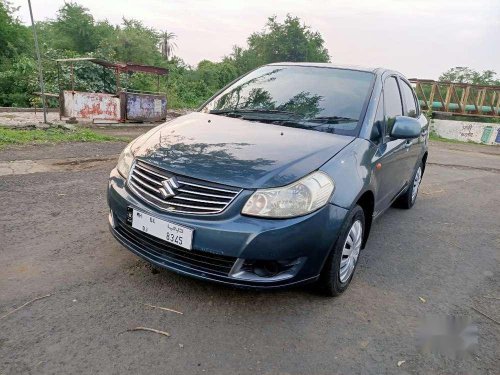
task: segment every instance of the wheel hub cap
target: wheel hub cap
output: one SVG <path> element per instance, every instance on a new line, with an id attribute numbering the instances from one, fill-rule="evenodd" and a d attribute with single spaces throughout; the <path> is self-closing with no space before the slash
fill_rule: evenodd
<path id="1" fill-rule="evenodd" d="M 342 255 L 340 263 L 340 271 L 339 276 L 342 283 L 346 282 L 349 279 L 353 272 L 358 259 L 363 237 L 362 234 L 363 229 L 362 226 L 361 221 L 357 220 L 352 225 L 350 229 L 343 248 Z"/>
<path id="2" fill-rule="evenodd" d="M 419 167 L 415 175 L 414 182 L 413 181 L 412 198 L 411 196 L 412 202 L 414 202 L 417 196 L 420 183 L 421 183 L 422 173 L 421 167 Z"/>

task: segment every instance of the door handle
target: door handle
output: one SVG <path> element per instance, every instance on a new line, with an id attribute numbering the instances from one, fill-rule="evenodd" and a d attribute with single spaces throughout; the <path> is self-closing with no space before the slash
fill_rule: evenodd
<path id="1" fill-rule="evenodd" d="M 413 145 L 411 144 L 413 144 L 411 140 L 407 140 L 404 144 L 403 147 L 407 149 Z"/>

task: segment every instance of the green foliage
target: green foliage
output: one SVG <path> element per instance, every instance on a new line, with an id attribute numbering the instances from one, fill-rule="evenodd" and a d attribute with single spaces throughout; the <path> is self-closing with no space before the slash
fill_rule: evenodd
<path id="1" fill-rule="evenodd" d="M 252 34 L 248 39 L 248 49 L 234 46 L 231 54 L 224 58 L 222 62 L 213 62 L 206 60 L 201 61 L 195 69 L 190 69 L 179 59 L 173 58 L 169 65 L 170 72 L 168 89 L 170 104 L 174 107 L 196 107 L 200 105 L 216 92 L 239 76 L 259 66 L 269 63 L 281 61 L 300 61 L 329 62 L 328 52 L 324 46 L 324 41 L 319 33 L 311 31 L 309 27 L 301 24 L 299 18 L 288 15 L 283 23 L 279 23 L 275 17 L 269 18 L 265 29 L 261 32 Z"/>
<path id="2" fill-rule="evenodd" d="M 302 24 L 299 18 L 287 15 L 283 23 L 278 22 L 276 17 L 270 17 L 263 31 L 253 33 L 247 40 L 249 48 L 247 50 L 237 46 L 233 47 L 233 53 L 226 59 L 232 63 L 237 67 L 239 75 L 245 73 L 252 69 L 265 64 L 284 61 L 291 62 L 330 62 L 330 57 L 328 51 L 324 46 L 324 41 L 320 33 L 311 31 L 310 27 Z"/>
<path id="3" fill-rule="evenodd" d="M 124 141 L 123 139 L 115 137 L 98 134 L 91 130 L 87 129 L 67 130 L 50 128 L 46 130 L 26 130 L 3 128 L 0 127 L 0 149 L 6 145 L 19 144 L 50 143 L 71 142 L 95 142 L 118 141 Z"/>
<path id="4" fill-rule="evenodd" d="M 464 83 L 482 85 L 500 85 L 500 79 L 496 79 L 496 72 L 491 70 L 486 70 L 482 72 L 476 71 L 470 68 L 466 67 L 454 67 L 445 72 L 439 77 L 439 81 L 447 81 Z"/>
<path id="5" fill-rule="evenodd" d="M 103 46 L 109 47 L 114 53 L 116 57 L 119 61 L 139 63 L 153 65 L 157 65 L 161 64 L 163 60 L 158 47 L 160 42 L 160 35 L 156 30 L 144 26 L 140 21 L 134 20 L 130 20 L 123 18 L 123 22 L 122 27 L 118 28 L 104 41 Z"/>
<path id="6" fill-rule="evenodd" d="M 78 5 L 78 4 L 70 2 L 64 4 L 58 13 L 56 21 L 49 23 L 49 29 L 53 28 L 54 38 L 49 39 L 54 49 L 75 51 L 79 53 L 87 53 L 95 50 L 100 42 L 99 38 L 100 36 L 92 15 L 88 13 L 88 9 Z"/>
<path id="7" fill-rule="evenodd" d="M 80 91 L 116 92 L 116 78 L 113 71 L 88 62 L 74 63 L 72 70 L 70 64 L 62 64 L 59 73 L 54 60 L 60 58 L 83 57 L 97 57 L 113 61 L 131 62 L 166 67 L 170 72 L 169 77 L 160 79 L 160 91 L 167 91 L 170 108 L 195 108 L 235 78 L 261 65 L 279 61 L 309 61 L 324 62 L 329 61 L 328 51 L 324 47 L 324 41 L 319 33 L 302 24 L 299 18 L 288 15 L 281 24 L 275 17 L 270 17 L 263 31 L 254 33 L 248 39 L 248 48 L 234 47 L 232 53 L 220 62 L 203 60 L 194 68 L 187 65 L 179 58 L 172 55 L 173 49 L 178 46 L 173 41 L 176 37 L 175 33 L 155 30 L 144 25 L 141 21 L 124 18 L 120 26 L 110 25 L 107 20 L 97 22 L 88 9 L 74 2 L 66 2 L 59 10 L 55 19 L 37 23 L 42 56 L 42 61 L 46 92 L 57 93 L 61 89 L 74 89 Z M 36 62 L 33 51 L 33 42 L 30 28 L 21 25 L 15 16 L 16 9 L 0 0 L 0 45 L 6 46 L 0 50 L 0 106 L 30 106 L 37 100 L 34 93 L 39 91 Z M 121 74 L 120 79 L 121 88 L 153 92 L 158 90 L 157 77 L 144 74 Z M 61 86 L 57 84 L 58 72 Z M 71 76 L 75 82 L 71 86 Z"/>
<path id="8" fill-rule="evenodd" d="M 69 2 L 64 4 L 59 10 L 56 19 L 37 23 L 40 43 L 46 48 L 62 51 L 72 51 L 79 55 L 87 54 L 98 50 L 105 40 L 112 37 L 115 32 L 115 28 L 106 21 L 108 20 L 96 22 L 88 9 L 73 2 Z"/>
<path id="9" fill-rule="evenodd" d="M 31 39 L 30 33 L 28 28 L 22 25 L 14 15 L 15 11 L 19 8 L 13 8 L 9 2 L 0 0 L 0 64 L 2 65 L 6 63 L 6 59 L 15 57 L 27 51 L 27 47 L 26 43 L 30 43 Z"/>
<path id="10" fill-rule="evenodd" d="M 160 34 L 160 49 L 163 57 L 168 61 L 173 55 L 173 51 L 177 48 L 177 44 L 173 40 L 178 37 L 177 36 L 176 34 L 172 32 L 167 32 L 166 30 Z"/>
<path id="11" fill-rule="evenodd" d="M 275 17 L 270 17 L 267 22 L 266 29 L 262 32 L 253 33 L 248 39 L 249 49 L 254 52 L 258 61 L 262 64 L 283 61 L 301 61 L 328 62 L 330 58 L 327 49 L 323 47 L 324 41 L 318 32 L 312 32 L 308 26 L 303 25 L 298 17 L 287 16 L 283 23 L 279 23 Z"/>
<path id="12" fill-rule="evenodd" d="M 237 71 L 239 75 L 244 74 L 252 70 L 261 65 L 262 65 L 259 61 L 256 51 L 252 49 L 245 49 L 241 47 L 237 46 L 233 46 L 233 50 L 231 54 L 225 57 L 223 61 L 231 64 L 235 66 Z"/>
<path id="13" fill-rule="evenodd" d="M 211 92 L 219 89 L 225 85 L 229 82 L 237 78 L 238 74 L 236 67 L 232 64 L 226 61 L 219 63 L 215 63 L 207 60 L 203 60 L 198 64 L 197 71 L 198 78 L 203 81 Z"/>
<path id="14" fill-rule="evenodd" d="M 35 60 L 28 56 L 21 56 L 14 60 L 9 70 L 0 70 L 0 106 L 24 106 L 29 102 L 30 94 L 38 90 L 37 72 L 37 68 Z"/>

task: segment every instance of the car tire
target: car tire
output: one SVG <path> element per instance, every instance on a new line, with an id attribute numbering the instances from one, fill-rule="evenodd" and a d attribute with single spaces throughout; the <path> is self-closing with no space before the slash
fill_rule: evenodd
<path id="1" fill-rule="evenodd" d="M 412 181 L 405 192 L 397 198 L 393 205 L 395 207 L 406 209 L 409 209 L 413 207 L 416 201 L 423 174 L 423 164 L 424 163 L 420 162 L 414 172 L 411 181 Z"/>
<path id="2" fill-rule="evenodd" d="M 364 211 L 360 206 L 356 205 L 349 213 L 341 229 L 340 234 L 327 259 L 324 265 L 317 284 L 321 293 L 327 296 L 336 296 L 344 292 L 348 287 L 354 274 L 359 258 L 359 253 L 362 247 L 365 227 L 365 222 Z M 349 244 L 351 244 L 351 255 L 347 255 L 348 251 Z M 346 275 L 346 267 L 350 267 L 349 271 Z"/>

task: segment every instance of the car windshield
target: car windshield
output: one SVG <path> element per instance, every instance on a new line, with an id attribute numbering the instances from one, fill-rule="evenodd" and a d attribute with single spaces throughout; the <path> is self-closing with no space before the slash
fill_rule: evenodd
<path id="1" fill-rule="evenodd" d="M 374 77 L 373 73 L 353 70 L 325 67 L 273 65 L 259 68 L 245 76 L 227 88 L 202 108 L 202 112 L 241 118 L 247 120 L 265 122 L 286 126 L 302 128 L 326 132 L 350 135 L 355 135 L 364 104 L 368 96 Z"/>

